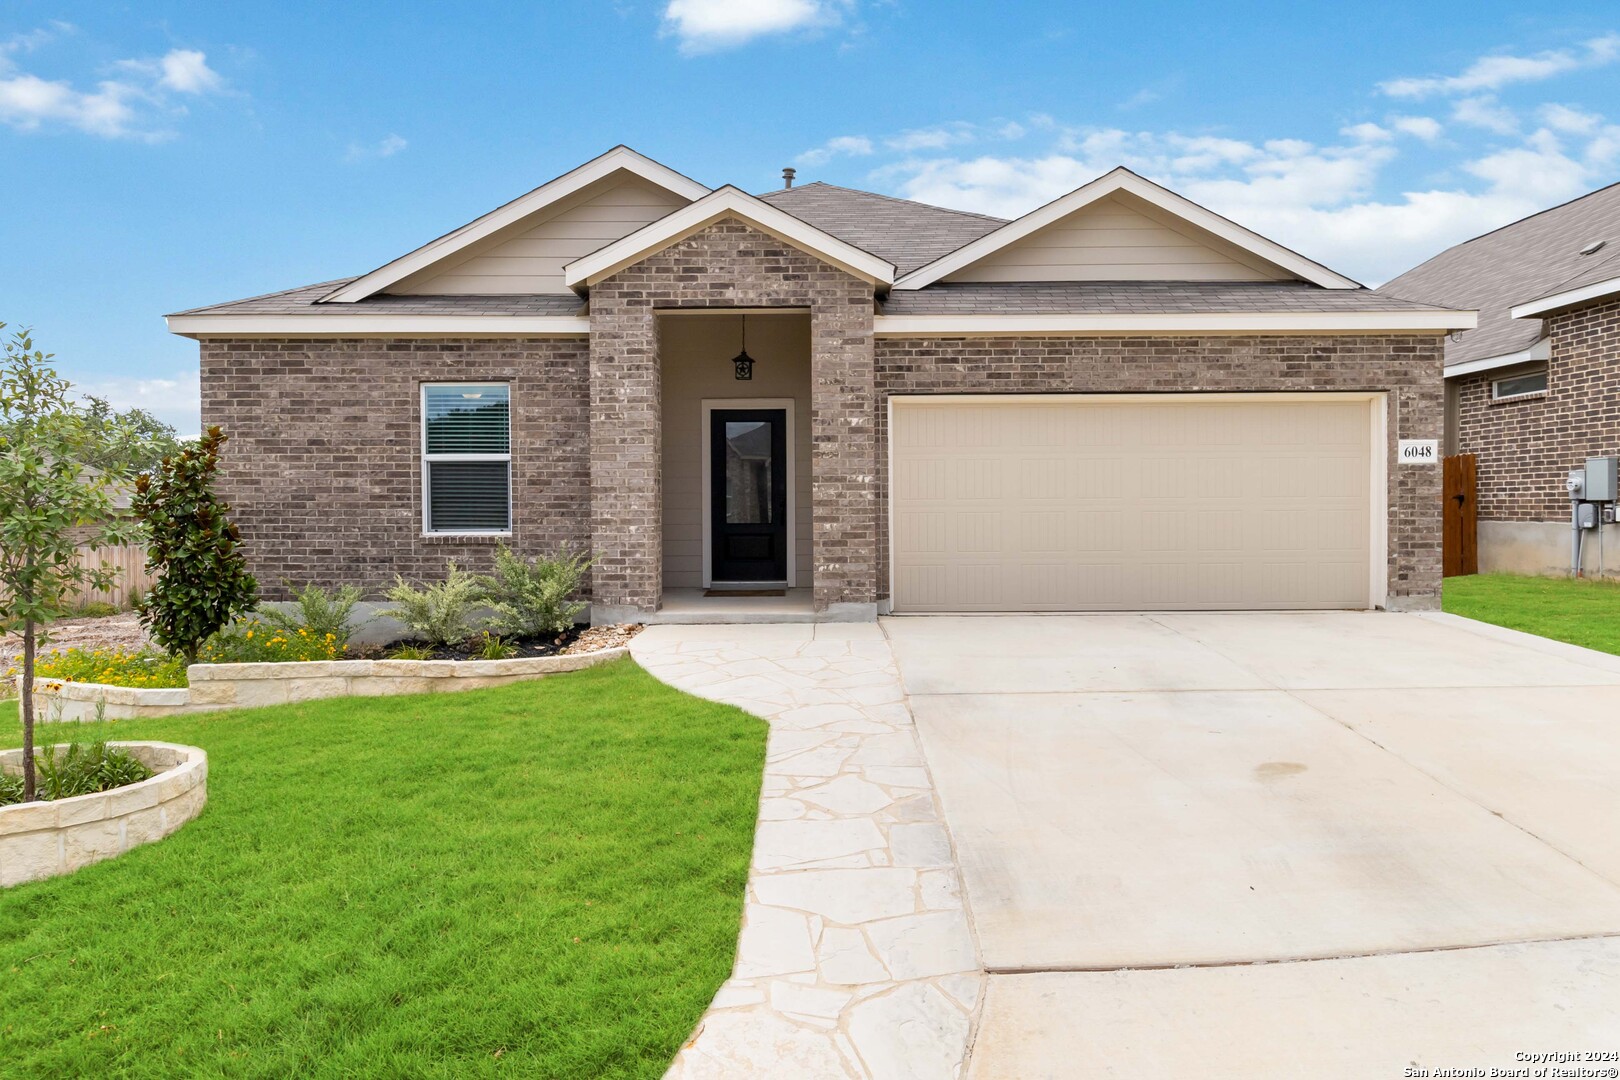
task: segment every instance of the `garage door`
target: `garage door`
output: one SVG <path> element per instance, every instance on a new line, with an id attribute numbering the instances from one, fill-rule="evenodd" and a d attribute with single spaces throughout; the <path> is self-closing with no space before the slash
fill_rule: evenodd
<path id="1" fill-rule="evenodd" d="M 894 607 L 898 611 L 1364 608 L 1369 606 L 1373 405 L 1364 397 L 1257 395 L 1164 395 L 1148 397 L 894 398 L 891 437 Z"/>

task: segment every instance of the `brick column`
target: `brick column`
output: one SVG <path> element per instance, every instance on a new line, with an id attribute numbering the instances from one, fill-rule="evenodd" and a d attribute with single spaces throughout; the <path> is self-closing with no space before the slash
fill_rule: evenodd
<path id="1" fill-rule="evenodd" d="M 590 394 L 590 444 L 592 549 L 596 560 L 592 575 L 592 620 L 596 623 L 630 621 L 656 610 L 662 594 L 660 426 L 660 380 L 656 322 L 650 302 L 643 295 L 603 285 L 591 297 Z"/>
<path id="2" fill-rule="evenodd" d="M 818 290 L 811 304 L 811 379 L 814 602 L 816 611 L 846 617 L 874 618 L 876 613 L 879 533 L 878 476 L 876 413 L 881 406 L 876 397 L 872 299 L 869 291 L 851 279 L 827 274 L 826 291 Z"/>

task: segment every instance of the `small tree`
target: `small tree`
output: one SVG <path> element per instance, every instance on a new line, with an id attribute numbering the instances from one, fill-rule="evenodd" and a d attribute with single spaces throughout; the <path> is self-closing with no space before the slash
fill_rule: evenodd
<path id="1" fill-rule="evenodd" d="M 23 799 L 35 799 L 37 786 L 34 756 L 34 666 L 41 630 L 69 612 L 72 595 L 82 588 L 111 589 L 117 573 L 114 568 L 86 567 L 79 552 L 81 542 L 93 548 L 128 543 L 134 532 L 133 523 L 118 513 L 113 502 L 121 476 L 108 452 L 110 425 L 96 423 L 72 397 L 70 384 L 49 365 L 50 355 L 36 349 L 26 328 L 4 343 L 0 369 L 0 631 L 23 630 L 21 705 L 23 734 Z M 100 469 L 85 468 L 92 459 L 103 462 Z"/>
<path id="2" fill-rule="evenodd" d="M 218 499 L 213 490 L 219 451 L 227 437 L 214 425 L 196 443 L 163 460 L 155 472 L 139 475 L 131 508 L 148 533 L 148 567 L 159 579 L 139 605 L 140 618 L 156 642 L 173 655 L 182 656 L 188 664 L 195 663 L 199 650 L 210 637 L 257 604 L 258 584 L 248 571 L 237 527 L 225 518 L 230 506 Z"/>

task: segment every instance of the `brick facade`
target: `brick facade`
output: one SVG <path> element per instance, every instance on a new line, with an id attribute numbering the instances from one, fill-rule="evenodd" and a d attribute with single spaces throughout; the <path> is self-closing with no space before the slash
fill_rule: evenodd
<path id="1" fill-rule="evenodd" d="M 892 394 L 1285 391 L 1380 391 L 1389 393 L 1388 586 L 1390 607 L 1438 607 L 1441 572 L 1441 471 L 1436 467 L 1396 467 L 1393 463 L 1396 438 L 1439 438 L 1443 427 L 1442 340 L 1439 336 L 1266 337 L 1251 337 L 878 339 L 876 353 L 878 405 L 878 461 L 887 460 L 887 398 Z M 887 515 L 880 515 L 881 590 L 888 592 Z M 887 505 L 886 475 L 878 475 L 880 505 Z"/>
<path id="2" fill-rule="evenodd" d="M 481 571 L 493 556 L 493 539 L 423 537 L 419 384 L 432 381 L 507 381 L 512 385 L 513 548 L 526 553 L 548 552 L 564 542 L 581 549 L 590 543 L 588 342 L 583 338 L 539 340 L 206 340 L 201 343 L 202 424 L 222 426 L 227 435 L 219 487 L 243 533 L 250 565 L 268 598 L 285 597 L 285 585 L 359 583 L 374 595 L 399 572 L 409 578 L 442 576 L 447 558 Z"/>
<path id="3" fill-rule="evenodd" d="M 1515 522 L 1551 521 L 1567 522 L 1570 510 L 1564 481 L 1570 469 L 1583 465 L 1588 456 L 1620 455 L 1620 299 L 1553 316 L 1545 321 L 1552 346 L 1547 393 L 1497 402 L 1491 400 L 1490 384 L 1507 370 L 1486 372 L 1457 380 L 1457 451 L 1477 455 L 1478 512 L 1481 520 Z"/>
<path id="4" fill-rule="evenodd" d="M 662 591 L 658 317 L 659 309 L 778 307 L 809 308 L 811 326 L 812 513 L 815 604 L 821 612 L 840 604 L 874 604 L 878 554 L 877 473 L 872 326 L 875 312 L 872 285 L 733 218 L 722 219 L 592 286 L 590 297 L 592 328 L 590 384 L 592 535 L 597 558 L 594 604 L 617 611 L 655 611 Z"/>
<path id="5" fill-rule="evenodd" d="M 419 385 L 426 380 L 503 380 L 513 384 L 514 548 L 530 554 L 568 543 L 594 551 L 592 600 L 615 614 L 657 609 L 662 589 L 659 309 L 789 307 L 810 311 L 813 558 L 816 607 L 873 606 L 887 595 L 887 400 L 893 394 L 1250 391 L 1378 391 L 1389 395 L 1389 594 L 1391 607 L 1434 607 L 1440 582 L 1440 470 L 1392 465 L 1396 438 L 1439 438 L 1442 425 L 1440 336 L 966 338 L 874 339 L 871 285 L 734 219 L 726 218 L 599 283 L 591 290 L 591 337 L 536 340 L 208 340 L 202 344 L 203 419 L 229 433 L 221 487 L 244 531 L 253 568 L 270 597 L 284 595 L 282 584 L 361 582 L 374 592 L 394 576 L 436 577 L 449 557 L 479 568 L 490 558 L 493 540 L 422 536 Z M 1565 352 L 1601 353 L 1590 326 L 1572 324 L 1558 333 Z M 1615 431 L 1614 383 L 1609 382 L 1604 415 Z"/>

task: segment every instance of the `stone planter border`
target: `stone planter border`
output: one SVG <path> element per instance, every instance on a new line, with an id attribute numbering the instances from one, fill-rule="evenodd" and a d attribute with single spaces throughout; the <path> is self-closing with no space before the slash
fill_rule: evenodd
<path id="1" fill-rule="evenodd" d="M 199 814 L 206 801 L 207 754 L 197 747 L 161 742 L 111 742 L 107 745 L 124 749 L 157 773 L 146 780 L 109 791 L 46 802 L 33 802 L 0 807 L 0 888 L 66 874 L 169 835 Z M 0 770 L 12 774 L 21 772 L 22 750 L 0 751 Z"/>
<path id="2" fill-rule="evenodd" d="M 105 719 L 127 719 L 271 705 L 347 696 L 382 696 L 480 689 L 536 679 L 593 666 L 628 655 L 627 647 L 584 653 L 502 660 L 354 660 L 234 664 L 199 664 L 188 667 L 189 688 L 145 689 L 44 679 L 36 682 L 35 701 L 39 717 L 49 720 L 94 720 L 99 712 Z"/>

